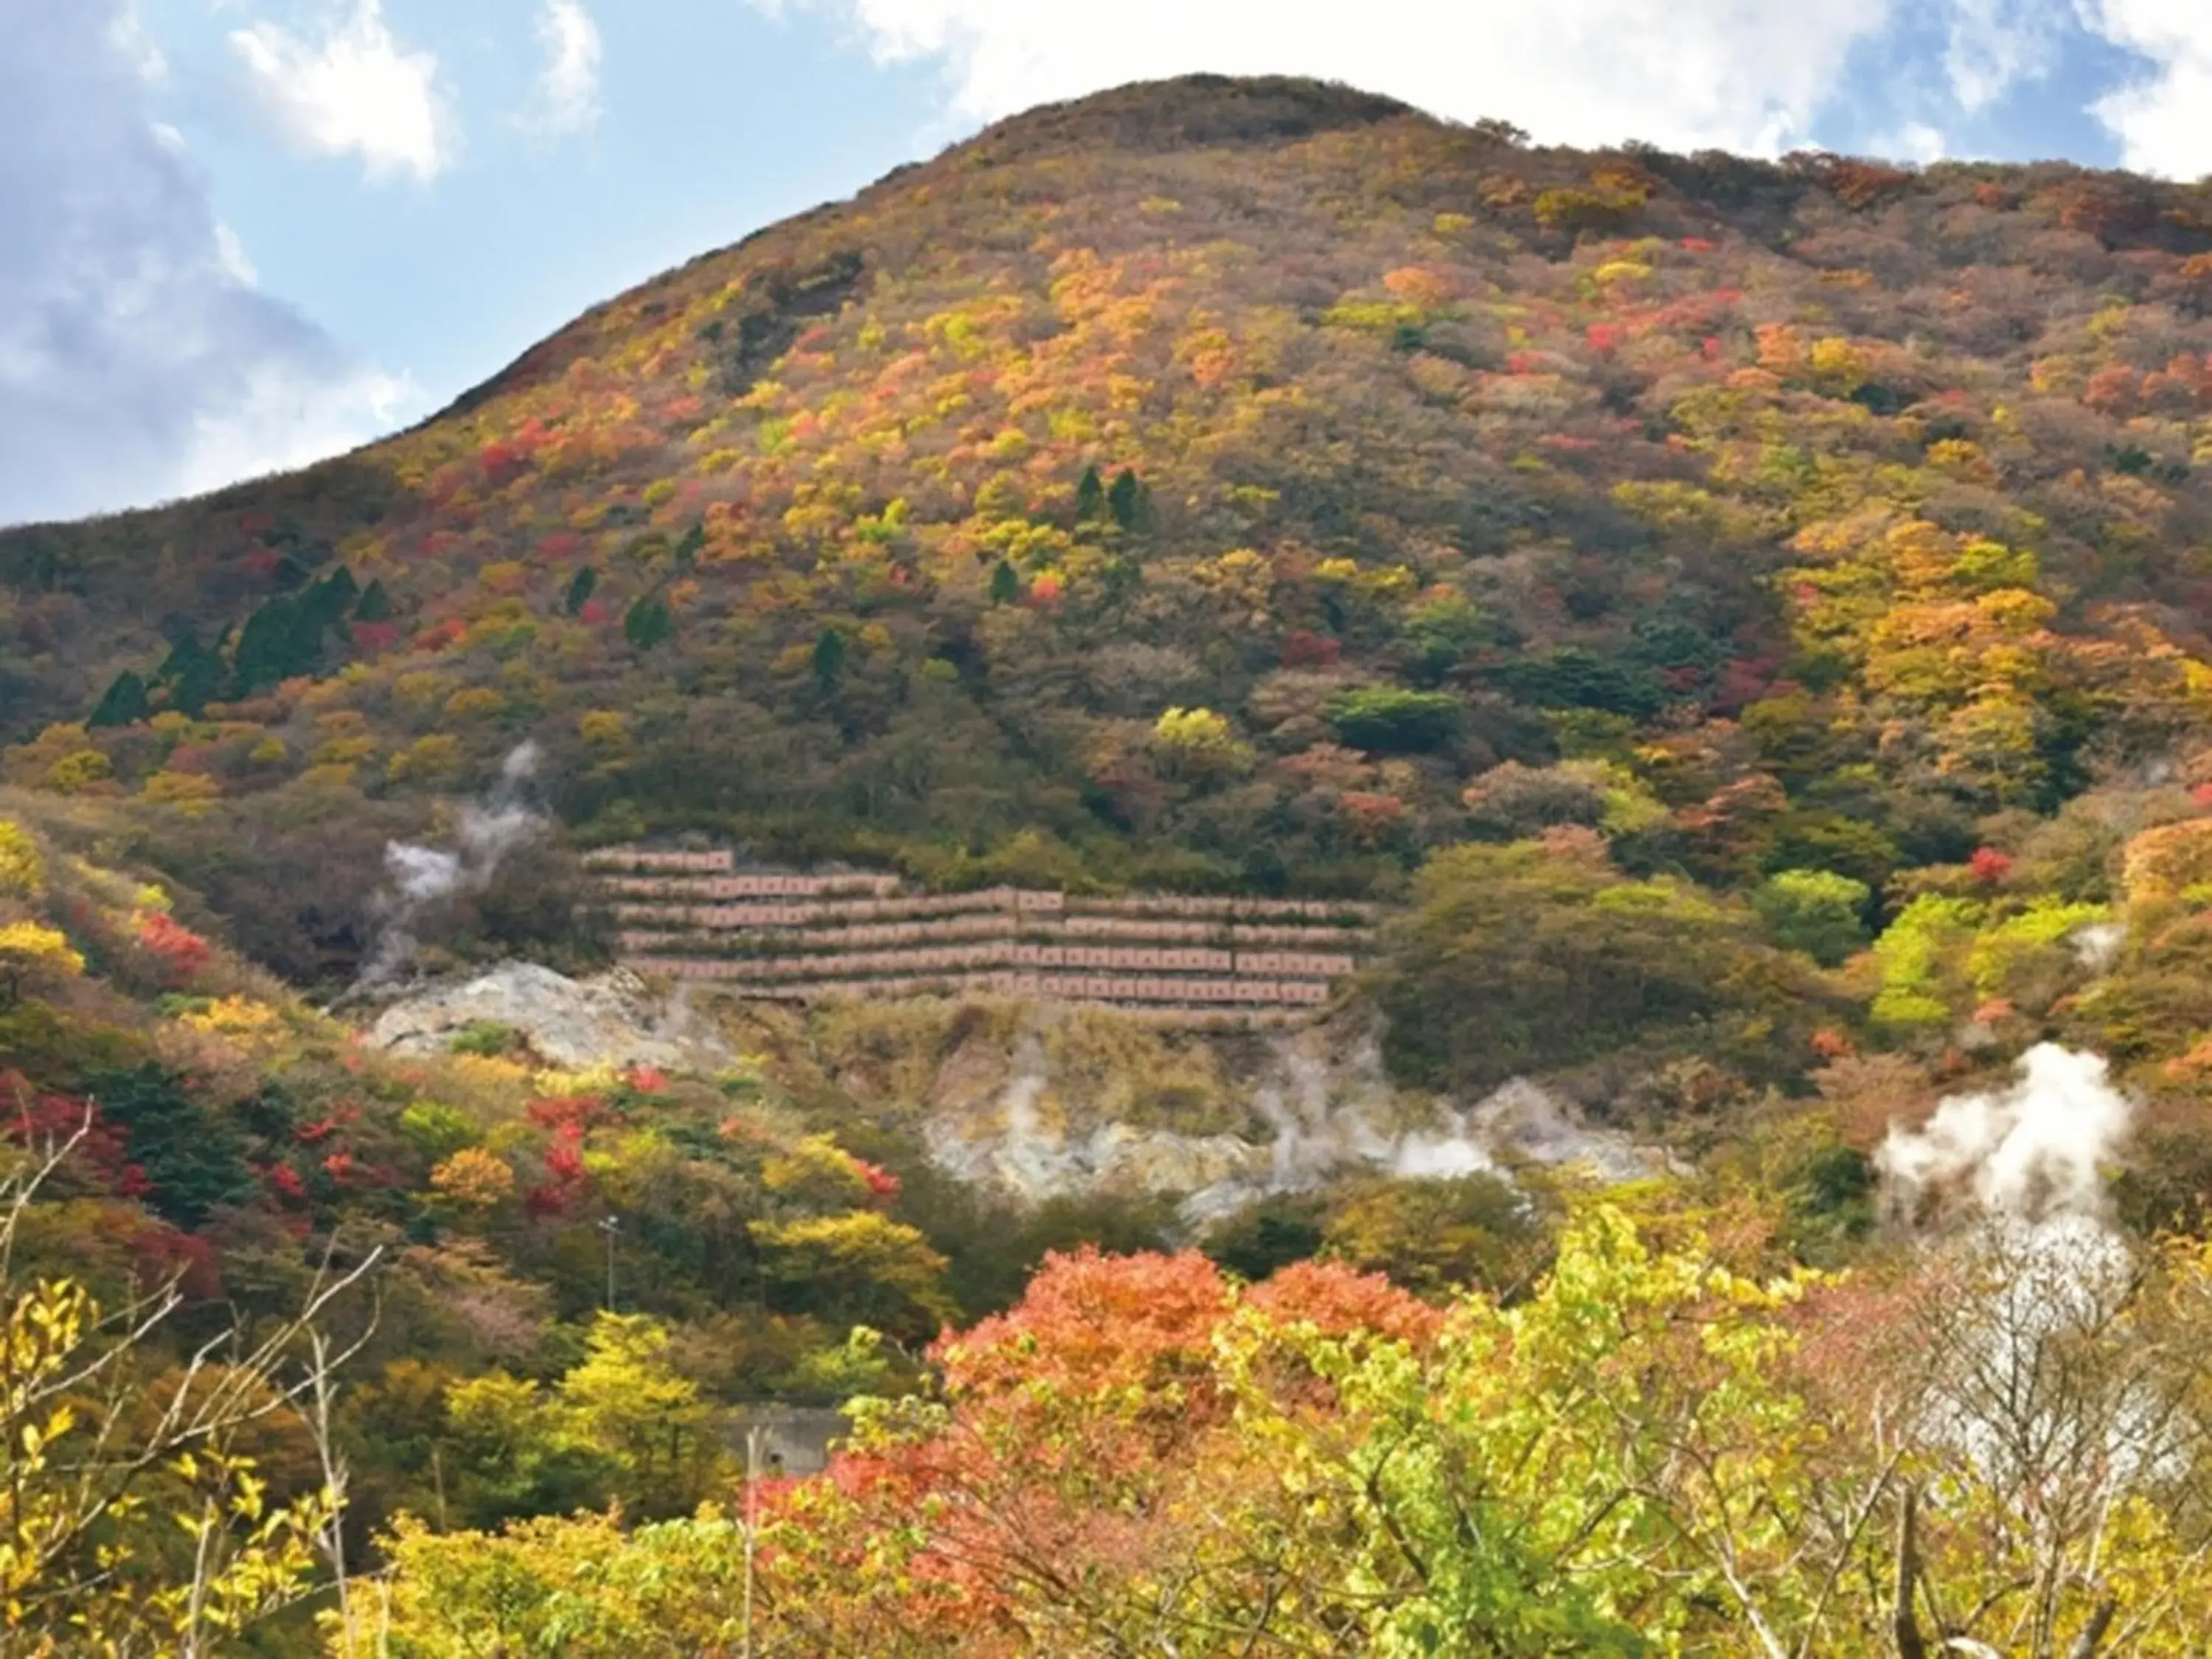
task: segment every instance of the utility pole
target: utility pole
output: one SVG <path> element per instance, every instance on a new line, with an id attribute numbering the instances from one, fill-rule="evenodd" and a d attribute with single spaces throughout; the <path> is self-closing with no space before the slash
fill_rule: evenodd
<path id="1" fill-rule="evenodd" d="M 744 1499 L 744 1589 L 741 1659 L 754 1659 L 753 1627 L 757 1520 L 757 1480 L 761 1451 L 767 1431 L 765 1424 L 756 1423 L 747 1427 Z"/>
<path id="2" fill-rule="evenodd" d="M 609 1315 L 616 1311 L 616 1254 L 617 1240 L 620 1226 L 620 1218 L 613 1213 L 602 1218 L 598 1224 L 605 1239 L 605 1270 L 606 1279 L 605 1307 Z"/>

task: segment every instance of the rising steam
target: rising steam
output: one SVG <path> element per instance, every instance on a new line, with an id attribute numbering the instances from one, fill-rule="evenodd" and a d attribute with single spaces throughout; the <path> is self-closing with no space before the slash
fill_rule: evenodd
<path id="1" fill-rule="evenodd" d="M 387 843 L 385 858 L 390 884 L 379 896 L 374 907 L 380 923 L 378 937 L 349 997 L 387 984 L 411 963 L 419 947 L 420 922 L 431 906 L 458 894 L 483 890 L 509 854 L 542 834 L 548 820 L 528 799 L 527 787 L 537 771 L 541 754 L 535 742 L 525 742 L 507 755 L 494 787 L 483 799 L 462 807 L 453 848 L 441 848 L 394 842 Z"/>
<path id="2" fill-rule="evenodd" d="M 1925 1127 L 1911 1132 L 1893 1126 L 1875 1158 L 1893 1214 L 1911 1221 L 1937 1193 L 1968 1193 L 1985 1212 L 2032 1224 L 2062 1216 L 2101 1219 L 2106 1207 L 2101 1170 L 2111 1162 L 2130 1129 L 2134 1107 L 2106 1081 L 2107 1065 L 2101 1057 L 2044 1042 L 2020 1059 L 2018 1080 L 2006 1090 L 1946 1097 Z"/>
<path id="3" fill-rule="evenodd" d="M 1921 1435 L 1964 1457 L 1983 1478 L 2042 1515 L 2108 1511 L 2121 1494 L 2147 1479 L 2172 1477 L 2188 1466 L 2192 1429 L 2153 1352 L 2135 1362 L 2112 1345 L 2135 1285 L 2134 1249 L 2111 1218 L 2103 1175 L 2131 1128 L 2134 1105 L 2109 1083 L 2104 1059 L 2045 1042 L 2024 1054 L 2010 1088 L 1945 1099 L 1923 1130 L 1893 1129 L 1875 1157 L 1893 1214 L 1911 1224 L 1940 1196 L 1970 1200 L 1974 1224 L 1934 1243 L 1967 1271 L 1923 1332 L 1928 1343 L 1926 1389 L 1915 1410 Z M 2105 1355 L 2100 1367 L 2084 1369 L 2081 1354 L 2093 1349 Z"/>

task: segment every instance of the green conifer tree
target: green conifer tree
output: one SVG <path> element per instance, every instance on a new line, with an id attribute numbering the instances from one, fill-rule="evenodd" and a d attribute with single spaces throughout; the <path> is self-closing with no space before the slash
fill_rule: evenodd
<path id="1" fill-rule="evenodd" d="M 156 684 L 167 688 L 168 707 L 196 718 L 221 690 L 226 672 L 223 652 L 229 641 L 229 630 L 226 629 L 212 649 L 199 645 L 195 633 L 188 630 L 175 641 L 156 675 Z"/>
<path id="2" fill-rule="evenodd" d="M 230 690 L 233 696 L 246 696 L 275 685 L 284 679 L 293 649 L 292 642 L 297 617 L 293 600 L 280 595 L 267 599 L 251 614 L 240 631 L 233 656 Z"/>
<path id="3" fill-rule="evenodd" d="M 629 608 L 624 619 L 624 635 L 630 644 L 640 652 L 648 651 L 666 641 L 673 632 L 672 616 L 665 602 L 656 595 L 649 595 L 637 600 Z"/>
<path id="4" fill-rule="evenodd" d="M 586 564 L 576 572 L 568 588 L 565 602 L 566 613 L 573 617 L 579 616 L 592 597 L 598 585 L 599 576 L 595 568 Z"/>
<path id="5" fill-rule="evenodd" d="M 1077 516 L 1079 522 L 1096 522 L 1104 516 L 1106 509 L 1106 492 L 1095 463 L 1086 468 L 1077 489 Z"/>
<path id="6" fill-rule="evenodd" d="M 148 687 L 143 678 L 134 671 L 125 670 L 112 681 L 87 723 L 94 729 L 128 726 L 146 720 L 149 712 Z"/>
<path id="7" fill-rule="evenodd" d="M 396 614 L 396 607 L 380 579 L 374 579 L 362 593 L 354 611 L 354 619 L 362 623 L 375 623 L 392 620 Z"/>
<path id="8" fill-rule="evenodd" d="M 1108 494 L 1108 505 L 1115 523 L 1125 531 L 1133 532 L 1148 528 L 1150 520 L 1149 492 L 1132 469 L 1124 469 L 1116 477 Z"/>

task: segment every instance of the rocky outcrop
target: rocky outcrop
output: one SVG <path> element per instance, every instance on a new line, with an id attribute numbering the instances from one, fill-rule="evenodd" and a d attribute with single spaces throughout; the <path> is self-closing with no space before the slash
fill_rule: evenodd
<path id="1" fill-rule="evenodd" d="M 1071 1124 L 1064 1112 L 1042 1109 L 1053 1080 L 1045 1047 L 1034 1031 L 1024 1033 L 1012 1055 L 1012 1073 L 995 1099 L 981 1109 L 939 1109 L 927 1121 L 924 1133 L 933 1160 L 948 1173 L 1028 1202 L 1095 1192 L 1180 1196 L 1203 1188 L 1261 1179 L 1267 1164 L 1267 1150 L 1237 1134 L 1195 1135 L 1121 1121 Z"/>
<path id="2" fill-rule="evenodd" d="M 647 1065 L 714 1072 L 732 1063 L 734 1053 L 709 1022 L 696 1013 L 681 991 L 663 1002 L 634 974 L 621 969 L 580 981 L 531 963 L 507 963 L 465 981 L 412 990 L 385 1006 L 369 1029 L 368 1040 L 380 1048 L 407 1054 L 445 1053 L 456 1036 L 488 1021 L 511 1028 L 544 1062 L 564 1067 Z"/>
<path id="3" fill-rule="evenodd" d="M 929 1018 L 916 1006 L 843 1048 L 807 1014 L 787 1013 L 825 1086 L 877 1110 L 906 1100 L 933 1161 L 948 1173 L 1024 1203 L 1091 1194 L 1175 1200 L 1187 1224 L 1198 1226 L 1270 1194 L 1310 1189 L 1362 1171 L 1441 1178 L 1528 1164 L 1584 1165 L 1604 1181 L 1637 1180 L 1666 1167 L 1664 1154 L 1583 1122 L 1573 1109 L 1530 1082 L 1516 1079 L 1470 1106 L 1398 1089 L 1385 1073 L 1376 1028 L 1358 1016 L 1263 1034 L 1162 1035 L 1098 1009 L 998 1002 L 963 1024 L 951 1003 Z M 490 1021 L 511 1028 L 545 1062 L 566 1067 L 641 1064 L 711 1072 L 735 1064 L 738 1051 L 719 1029 L 718 1014 L 748 1030 L 738 1004 L 695 1006 L 681 984 L 664 998 L 626 969 L 578 981 L 534 964 L 508 963 L 464 981 L 415 990 L 387 1004 L 370 1028 L 370 1041 L 398 1052 L 441 1053 L 472 1024 Z"/>

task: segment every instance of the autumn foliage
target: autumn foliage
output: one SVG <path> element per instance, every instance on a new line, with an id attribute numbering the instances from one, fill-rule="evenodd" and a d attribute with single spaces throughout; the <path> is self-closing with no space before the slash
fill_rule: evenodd
<path id="1" fill-rule="evenodd" d="M 2209 220 L 2185 188 L 2055 165 L 1903 167 L 1812 152 L 1773 162 L 1534 149 L 1334 88 L 1195 82 L 1133 89 L 1004 125 L 943 159 L 617 297 L 439 420 L 296 483 L 0 543 L 27 675 L 4 774 L 27 787 L 143 802 L 178 866 L 221 880 L 303 960 L 310 903 L 248 894 L 220 850 L 270 822 L 362 805 L 403 815 L 480 779 L 526 733 L 546 746 L 572 822 L 720 824 L 766 852 L 888 862 L 932 884 L 998 879 L 1026 833 L 1087 881 L 1391 894 L 1421 856 L 1479 830 L 1463 797 L 1501 769 L 1608 769 L 1588 821 L 1638 866 L 1734 890 L 1796 869 L 1865 882 L 1881 922 L 1894 882 L 1970 859 L 1994 814 L 2052 814 L 2099 775 L 2196 742 L 2212 691 L 2195 535 L 2212 384 L 2203 306 Z M 189 637 L 156 638 L 152 616 L 192 622 Z"/>
<path id="2" fill-rule="evenodd" d="M 758 1654 L 2192 1652 L 2210 1624 L 2200 1444 L 2105 1455 L 2148 1423 L 2198 1425 L 2212 1139 L 2212 225 L 2203 187 L 2071 167 L 1537 149 L 1500 123 L 1457 128 L 1339 87 L 1197 79 L 1042 110 L 598 307 L 434 421 L 319 468 L 147 513 L 0 533 L 0 1128 L 12 1157 L 79 1133 L 15 1241 L 21 1264 L 113 1305 L 173 1282 L 196 1329 L 276 1322 L 320 1262 L 381 1247 L 380 1306 L 334 1411 L 354 1488 L 347 1538 L 389 1565 L 393 1652 L 727 1653 L 751 1592 Z M 246 961 L 337 992 L 377 937 L 388 842 L 443 836 L 526 737 L 558 831 L 425 919 L 433 966 L 501 954 L 603 963 L 576 850 L 702 830 L 771 862 L 882 871 L 922 887 L 1379 901 L 1378 955 L 1322 1029 L 1334 1048 L 1382 1056 L 1374 1169 L 1218 1216 L 1130 1186 L 1019 1208 L 961 1186 L 930 1158 L 929 1112 L 994 1091 L 1021 1012 L 992 1005 L 742 1011 L 726 1066 L 559 1068 L 503 1026 L 437 1053 L 380 1050 Z M 1888 1132 L 2046 1039 L 2106 1054 L 2138 1118 L 2100 1218 L 2130 1266 L 2058 1340 L 1997 1292 L 2039 1280 L 1996 1239 L 1905 1250 L 1869 1157 Z M 1090 1029 L 1121 1130 L 1201 1146 L 1270 1132 L 1221 1081 L 1228 1048 L 1161 1044 L 1091 1013 L 1046 1019 L 1043 1042 Z M 1652 1178 L 1601 1205 L 1567 1168 L 1398 1174 L 1407 1139 L 1537 1100 Z M 736 1486 L 744 1411 L 859 1398 L 857 1428 L 826 1478 Z M 1975 1396 L 1976 1332 L 2069 1395 Z M 312 1502 L 323 1472 L 271 1430 L 276 1503 Z M 1960 1449 L 1989 1443 L 2082 1454 L 2012 1468 Z M 1038 1133 L 1087 1132 L 1055 1097 Z"/>

